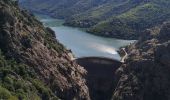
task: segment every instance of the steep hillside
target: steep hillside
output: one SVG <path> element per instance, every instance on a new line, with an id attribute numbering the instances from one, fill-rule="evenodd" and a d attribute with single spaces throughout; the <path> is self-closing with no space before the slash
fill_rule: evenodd
<path id="1" fill-rule="evenodd" d="M 49 14 L 58 18 L 67 18 L 65 19 L 72 17 L 70 16 L 75 15 L 81 13 L 90 9 L 106 3 L 110 1 L 125 1 L 123 0 L 61 0 L 63 1 L 59 0 L 47 0 L 49 1 L 45 0 L 22 0 L 20 4 L 26 8 L 31 10 L 35 12 L 44 12 L 49 13 Z"/>
<path id="2" fill-rule="evenodd" d="M 113 95 L 113 100 L 169 100 L 170 98 L 170 72 L 170 23 L 163 23 L 165 24 L 160 27 L 162 28 L 156 28 L 149 30 L 145 31 L 140 39 L 137 43 L 130 46 L 126 49 L 129 55 L 125 62 L 125 64 L 117 70 L 117 75 L 119 79 L 117 86 Z"/>
<path id="3" fill-rule="evenodd" d="M 0 99 L 7 100 L 7 99 L 14 100 L 55 100 L 59 98 L 61 99 L 68 100 L 74 99 L 81 100 L 86 99 L 86 100 L 90 99 L 88 89 L 86 85 L 85 86 L 85 81 L 84 77 L 86 73 L 84 69 L 75 63 L 71 61 L 67 51 L 55 38 L 54 32 L 50 29 L 43 26 L 39 21 L 34 18 L 34 16 L 29 14 L 25 11 L 19 9 L 17 2 L 9 0 L 0 0 L 0 60 Z"/>
<path id="4" fill-rule="evenodd" d="M 150 28 L 156 25 L 163 24 L 161 23 L 170 19 L 170 10 L 169 12 L 170 6 L 170 1 L 166 0 L 84 0 L 64 0 L 60 1 L 54 0 L 47 1 L 37 0 L 30 0 L 20 4 L 22 5 L 28 9 L 30 9 L 33 11 L 47 13 L 51 15 L 52 16 L 59 18 L 63 18 L 66 20 L 65 25 L 69 25 L 70 26 L 88 28 L 87 31 L 94 34 L 99 35 L 118 38 L 127 39 L 137 39 L 142 31 L 148 28 Z"/>
<path id="5" fill-rule="evenodd" d="M 162 1 L 155 0 L 151 0 L 153 1 L 142 2 L 140 3 L 136 6 L 132 8 L 125 12 L 115 16 L 113 16 L 108 19 L 98 23 L 98 24 L 89 29 L 89 32 L 99 34 L 99 35 L 110 36 L 120 38 L 131 39 L 129 38 L 134 39 L 137 37 L 139 37 L 141 32 L 145 29 L 155 27 L 153 26 L 161 24 L 165 21 L 166 21 L 170 20 L 170 14 L 169 7 L 170 1 L 166 1 L 160 0 Z M 130 5 L 132 5 L 131 3 Z"/>

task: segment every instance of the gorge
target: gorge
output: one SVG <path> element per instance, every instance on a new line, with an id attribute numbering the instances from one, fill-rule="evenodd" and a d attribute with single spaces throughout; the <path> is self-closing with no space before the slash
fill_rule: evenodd
<path id="1" fill-rule="evenodd" d="M 18 2 L 17 0 L 0 0 L 0 99 L 5 100 L 170 100 L 170 43 L 169 0 L 28 0 L 22 0 Z M 107 33 L 107 38 L 93 35 L 91 34 L 103 34 Z M 129 39 L 137 39 L 137 42 L 117 39 L 114 38 Z M 64 25 L 70 25 L 73 27 L 63 26 L 63 20 L 60 19 L 64 19 Z M 136 30 L 141 32 L 136 34 Z M 37 13 L 41 13 L 42 15 L 37 15 Z M 122 56 L 122 62 L 119 61 Z M 123 46 L 123 49 L 118 49 Z M 60 18 L 59 20 L 55 18 Z"/>
<path id="2" fill-rule="evenodd" d="M 85 78 L 87 81 L 87 85 L 89 89 L 90 97 L 93 100 L 110 100 L 112 96 L 112 94 L 116 84 L 114 74 L 116 70 L 120 67 L 122 63 L 120 61 L 121 58 L 118 53 L 119 48 L 130 44 L 134 42 L 134 40 L 124 40 L 109 38 L 96 36 L 91 34 L 87 33 L 80 29 L 61 25 L 65 21 L 53 18 L 52 18 L 47 15 L 41 14 L 35 14 L 40 21 L 43 22 L 46 27 L 50 27 L 55 33 L 56 34 L 56 38 L 69 49 L 71 49 L 71 52 L 72 50 L 74 55 L 75 55 L 73 60 L 87 70 L 87 74 Z"/>

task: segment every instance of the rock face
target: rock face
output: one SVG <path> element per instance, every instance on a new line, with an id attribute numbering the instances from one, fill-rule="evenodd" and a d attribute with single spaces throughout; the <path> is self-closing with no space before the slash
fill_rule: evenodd
<path id="1" fill-rule="evenodd" d="M 146 31 L 137 43 L 132 45 L 127 48 L 129 54 L 124 65 L 117 70 L 117 76 L 120 78 L 117 86 L 113 95 L 113 100 L 169 100 L 170 98 L 170 46 L 170 23 L 165 23 L 160 27 L 162 28 L 156 28 L 149 30 Z"/>
<path id="2" fill-rule="evenodd" d="M 86 70 L 81 67 L 75 63 L 71 61 L 69 56 L 68 55 L 68 51 L 55 39 L 54 34 L 49 28 L 47 29 L 38 21 L 33 16 L 29 14 L 25 11 L 21 10 L 16 3 L 10 0 L 0 0 L 0 48 L 7 59 L 12 59 L 18 63 L 22 63 L 30 67 L 28 68 L 34 70 L 36 74 L 36 78 L 46 84 L 44 85 L 48 87 L 49 87 L 53 94 L 62 99 L 69 100 L 73 99 L 82 100 L 86 100 L 90 99 L 88 89 L 85 83 L 86 83 L 84 77 L 86 74 Z M 40 96 L 42 100 L 44 98 Z"/>

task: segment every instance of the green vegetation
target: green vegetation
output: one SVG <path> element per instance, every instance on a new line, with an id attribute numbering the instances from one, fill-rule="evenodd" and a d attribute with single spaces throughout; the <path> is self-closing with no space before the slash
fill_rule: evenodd
<path id="1" fill-rule="evenodd" d="M 168 20 L 170 19 L 169 15 L 170 15 L 169 7 L 162 5 L 158 4 L 153 1 L 154 2 L 144 3 L 139 5 L 133 8 L 132 8 L 125 12 L 118 15 L 113 15 L 115 16 L 111 17 L 108 19 L 98 23 L 98 24 L 90 28 L 90 32 L 93 33 L 105 35 L 108 35 L 104 33 L 110 33 L 110 35 L 109 36 L 121 38 L 130 39 L 134 39 L 139 36 L 142 31 L 148 28 L 154 27 L 156 25 L 162 24 L 163 22 Z M 119 22 L 121 23 L 116 23 Z"/>
<path id="2" fill-rule="evenodd" d="M 38 11 L 40 12 L 45 10 L 47 13 L 53 16 L 58 18 L 62 18 L 66 19 L 66 21 L 64 25 L 67 25 L 76 27 L 80 27 L 89 28 L 88 31 L 97 35 L 100 35 L 112 37 L 127 39 L 137 39 L 137 38 L 144 29 L 155 27 L 153 26 L 159 25 L 166 21 L 170 19 L 170 1 L 168 0 L 85 0 L 87 1 L 81 0 L 64 0 L 60 2 L 53 0 L 47 1 L 36 0 L 32 1 L 27 1 L 21 4 L 28 9 L 30 9 L 33 11 Z M 31 8 L 29 8 L 29 5 L 35 5 Z M 70 1 L 67 3 L 65 2 Z M 121 23 L 116 23 L 119 22 Z"/>
<path id="3" fill-rule="evenodd" d="M 36 74 L 34 70 L 30 67 L 26 65 L 18 63 L 13 60 L 6 60 L 6 59 L 0 51 L 0 99 L 11 100 L 16 100 L 20 99 L 25 100 L 41 100 L 57 99 L 57 98 L 47 86 L 41 81 L 36 77 Z"/>

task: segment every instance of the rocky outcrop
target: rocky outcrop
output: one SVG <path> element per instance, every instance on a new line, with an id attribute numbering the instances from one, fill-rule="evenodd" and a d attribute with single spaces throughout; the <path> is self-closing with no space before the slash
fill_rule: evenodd
<path id="1" fill-rule="evenodd" d="M 47 86 L 50 88 L 53 94 L 62 99 L 69 100 L 73 99 L 82 100 L 90 100 L 89 93 L 84 77 L 86 74 L 86 70 L 82 68 L 82 67 L 71 61 L 71 60 L 66 49 L 55 39 L 54 34 L 49 28 L 46 29 L 39 21 L 35 19 L 33 15 L 28 14 L 27 12 L 20 9 L 19 8 L 16 3 L 10 0 L 0 0 L 0 48 L 7 59 L 14 59 L 16 62 L 25 64 L 34 70 L 36 74 L 36 78 L 42 81 Z"/>
<path id="2" fill-rule="evenodd" d="M 138 42 L 132 45 L 127 48 L 128 52 L 128 57 L 125 62 L 117 71 L 117 77 L 119 77 L 119 80 L 117 86 L 113 95 L 113 100 L 169 100 L 170 98 L 170 72 L 170 68 L 169 64 L 170 60 L 170 23 L 167 22 L 162 25 L 161 28 L 156 28 L 145 31 L 142 36 Z"/>

